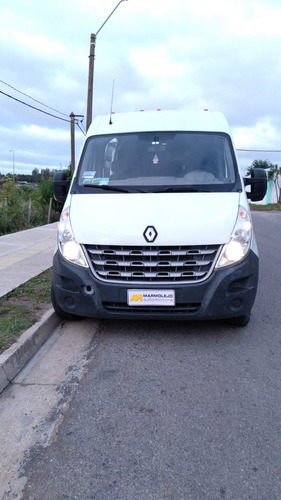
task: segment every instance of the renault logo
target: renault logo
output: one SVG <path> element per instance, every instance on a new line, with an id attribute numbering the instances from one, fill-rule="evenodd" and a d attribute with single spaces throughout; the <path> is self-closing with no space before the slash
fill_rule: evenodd
<path id="1" fill-rule="evenodd" d="M 158 235 L 157 231 L 156 230 L 153 226 L 148 226 L 145 230 L 143 234 L 144 237 L 146 241 L 150 243 L 154 242 Z"/>

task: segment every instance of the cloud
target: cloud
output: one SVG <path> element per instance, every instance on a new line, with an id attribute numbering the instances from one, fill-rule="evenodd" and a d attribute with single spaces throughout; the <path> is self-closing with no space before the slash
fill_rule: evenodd
<path id="1" fill-rule="evenodd" d="M 36 125 L 32 125 L 28 126 L 23 125 L 22 128 L 22 132 L 25 134 L 30 135 L 34 137 L 43 137 L 48 140 L 56 141 L 67 140 L 69 139 L 69 135 L 66 131 L 59 129 L 51 129 L 40 127 Z"/>
<path id="2" fill-rule="evenodd" d="M 143 49 L 139 48 L 133 49 L 130 54 L 130 59 L 131 63 L 139 73 L 150 78 L 164 79 L 177 77 L 182 75 L 185 68 L 184 64 L 176 63 L 173 60 L 172 56 L 168 54 L 167 46 L 162 45 L 157 47 Z"/>
<path id="3" fill-rule="evenodd" d="M 246 149 L 260 149 L 264 148 L 269 150 L 274 148 L 276 144 L 279 139 L 279 134 L 276 128 L 272 124 L 270 118 L 266 117 L 262 120 L 257 122 L 254 126 L 250 127 L 238 127 L 234 128 L 233 132 L 235 139 L 236 144 L 239 144 L 239 148 Z"/>
<path id="4" fill-rule="evenodd" d="M 267 38 L 271 39 L 273 38 L 280 39 L 281 37 L 280 27 L 281 17 L 281 7 L 274 7 L 261 2 L 245 2 L 238 4 L 226 27 L 226 32 L 245 38 Z"/>
<path id="5" fill-rule="evenodd" d="M 64 46 L 61 42 L 54 40 L 50 40 L 45 36 L 41 34 L 37 34 L 27 33 L 23 31 L 18 31 L 14 33 L 14 43 L 17 43 L 20 47 L 23 52 L 28 48 L 32 58 L 32 53 L 39 54 L 41 58 L 47 56 L 51 57 L 60 58 L 65 57 L 66 53 Z"/>

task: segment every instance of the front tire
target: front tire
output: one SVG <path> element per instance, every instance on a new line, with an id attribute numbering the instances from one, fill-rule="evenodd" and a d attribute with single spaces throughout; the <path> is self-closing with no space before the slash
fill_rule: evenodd
<path id="1" fill-rule="evenodd" d="M 238 327 L 243 327 L 247 326 L 250 320 L 250 318 L 251 314 L 249 313 L 243 315 L 231 318 L 227 318 L 226 321 L 227 324 Z"/>
<path id="2" fill-rule="evenodd" d="M 51 291 L 51 299 L 53 307 L 57 315 L 62 319 L 68 321 L 72 321 L 76 320 L 81 319 L 81 317 L 64 311 L 61 308 L 58 304 L 56 299 L 54 285 L 52 282 Z"/>

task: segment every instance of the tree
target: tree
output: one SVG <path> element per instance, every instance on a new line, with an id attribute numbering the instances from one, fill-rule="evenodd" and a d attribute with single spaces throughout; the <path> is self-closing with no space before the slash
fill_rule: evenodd
<path id="1" fill-rule="evenodd" d="M 281 167 L 277 167 L 279 166 L 276 164 L 274 166 L 273 164 L 268 172 L 268 180 L 273 180 L 275 188 L 276 196 L 277 203 L 281 203 L 281 188 L 280 184 L 281 172 Z"/>
<path id="2" fill-rule="evenodd" d="M 25 200 L 22 192 L 14 182 L 12 178 L 7 175 L 5 181 L 2 186 L 0 194 L 0 234 L 4 234 L 8 232 L 14 232 L 26 227 L 25 218 L 25 213 L 28 213 L 25 210 Z"/>
<path id="3" fill-rule="evenodd" d="M 53 176 L 53 172 L 48 168 L 44 168 L 46 169 L 41 169 L 41 180 L 45 180 L 45 181 L 49 179 Z"/>
<path id="4" fill-rule="evenodd" d="M 53 177 L 50 177 L 49 179 L 43 180 L 39 183 L 38 188 L 39 192 L 44 203 L 48 204 L 51 197 L 52 199 L 53 197 Z"/>
<path id="5" fill-rule="evenodd" d="M 251 173 L 252 169 L 257 168 L 267 169 L 271 169 L 273 166 L 273 164 L 268 160 L 263 160 L 259 159 L 261 160 L 254 160 L 251 165 L 252 166 L 248 167 L 246 175 L 251 175 Z"/>
<path id="6" fill-rule="evenodd" d="M 34 168 L 32 171 L 32 181 L 36 183 L 40 181 L 40 175 L 39 170 L 38 168 Z"/>
<path id="7" fill-rule="evenodd" d="M 254 160 L 252 163 L 252 168 L 261 168 L 265 169 L 270 168 L 274 165 L 268 160 Z"/>

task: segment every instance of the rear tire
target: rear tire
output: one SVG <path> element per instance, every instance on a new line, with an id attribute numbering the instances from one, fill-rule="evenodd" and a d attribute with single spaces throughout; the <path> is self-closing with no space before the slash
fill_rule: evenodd
<path id="1" fill-rule="evenodd" d="M 246 327 L 250 320 L 250 313 L 247 314 L 231 318 L 227 318 L 226 321 L 227 324 L 238 327 Z"/>
<path id="2" fill-rule="evenodd" d="M 53 283 L 52 282 L 51 291 L 51 299 L 53 307 L 57 315 L 62 319 L 68 321 L 72 321 L 77 320 L 83 318 L 80 316 L 76 315 L 63 311 L 59 305 L 58 304 L 56 299 L 54 287 Z"/>

